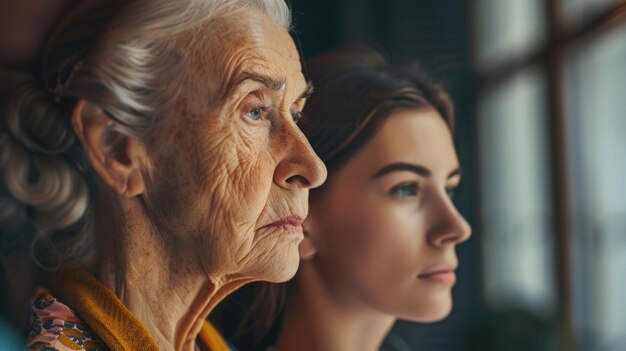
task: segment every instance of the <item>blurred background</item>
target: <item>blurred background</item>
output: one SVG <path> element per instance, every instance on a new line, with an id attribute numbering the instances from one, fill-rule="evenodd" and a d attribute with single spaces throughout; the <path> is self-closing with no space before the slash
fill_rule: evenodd
<path id="1" fill-rule="evenodd" d="M 290 0 L 294 16 L 294 37 L 305 59 L 350 43 L 366 43 L 381 49 L 398 62 L 417 60 L 451 92 L 457 109 L 456 141 L 465 176 L 455 201 L 474 228 L 473 238 L 459 248 L 460 266 L 453 313 L 442 322 L 426 325 L 399 321 L 386 342 L 385 350 L 565 350 L 618 351 L 626 348 L 626 286 L 626 0 Z M 19 67 L 40 46 L 48 26 L 69 1 L 65 0 L 29 1 L 17 2 L 2 0 L 0 4 L 0 62 Z"/>
<path id="2" fill-rule="evenodd" d="M 456 203 L 475 229 L 473 239 L 459 247 L 460 266 L 453 313 L 444 321 L 430 325 L 399 322 L 386 342 L 388 350 L 626 350 L 626 135 L 626 0 L 336 0 L 292 1 L 297 39 L 306 58 L 351 42 L 365 42 L 382 49 L 397 61 L 418 60 L 451 91 L 457 108 L 458 127 L 456 141 L 465 176 Z"/>

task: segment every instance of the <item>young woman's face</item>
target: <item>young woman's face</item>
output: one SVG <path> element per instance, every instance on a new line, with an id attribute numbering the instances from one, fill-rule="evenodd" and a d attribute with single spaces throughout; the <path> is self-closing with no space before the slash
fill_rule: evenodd
<path id="1" fill-rule="evenodd" d="M 469 238 L 471 230 L 467 222 L 457 211 L 449 196 L 460 183 L 460 170 L 450 131 L 441 116 L 433 109 L 413 109 L 393 113 L 373 138 L 336 173 L 325 192 L 311 203 L 310 236 L 318 251 L 313 259 L 305 264 L 315 264 L 334 295 L 343 303 L 370 308 L 400 318 L 425 322 L 439 320 L 449 313 L 452 306 L 451 289 L 457 279 L 454 272 L 458 262 L 454 247 Z"/>

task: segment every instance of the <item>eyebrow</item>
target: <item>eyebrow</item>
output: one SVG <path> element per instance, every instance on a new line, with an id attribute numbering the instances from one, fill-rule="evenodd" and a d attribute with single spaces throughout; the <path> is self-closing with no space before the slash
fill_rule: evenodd
<path id="1" fill-rule="evenodd" d="M 400 171 L 407 171 L 412 172 L 425 177 L 432 177 L 432 171 L 425 167 L 420 165 L 408 163 L 400 162 L 396 162 L 388 165 L 382 168 L 371 177 L 371 179 L 378 178 L 393 172 Z M 457 176 L 461 176 L 463 170 L 459 167 L 448 174 L 447 179 Z"/>
<path id="2" fill-rule="evenodd" d="M 307 85 L 306 87 L 299 97 L 299 100 L 304 99 L 308 99 L 313 94 L 314 90 L 314 88 L 311 81 L 307 81 Z"/>
<path id="3" fill-rule="evenodd" d="M 250 80 L 261 83 L 269 89 L 273 91 L 278 91 L 282 89 L 285 85 L 286 79 L 276 79 L 269 76 L 253 72 L 246 71 L 241 73 L 228 88 L 226 96 L 228 96 L 238 87 L 244 82 Z M 306 86 L 303 92 L 299 96 L 298 100 L 304 99 L 308 99 L 313 93 L 314 89 L 311 81 L 307 81 Z"/>
<path id="4" fill-rule="evenodd" d="M 285 79 L 279 79 L 273 78 L 269 76 L 253 72 L 245 71 L 240 74 L 235 81 L 234 87 L 238 87 L 240 85 L 244 82 L 250 80 L 258 82 L 262 84 L 272 91 L 278 91 L 285 86 Z"/>

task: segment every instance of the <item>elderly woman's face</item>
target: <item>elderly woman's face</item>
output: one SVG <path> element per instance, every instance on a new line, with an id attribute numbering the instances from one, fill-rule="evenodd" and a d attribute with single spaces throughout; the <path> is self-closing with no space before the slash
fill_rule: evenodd
<path id="1" fill-rule="evenodd" d="M 318 250 L 313 262 L 325 277 L 332 291 L 344 301 L 397 317 L 427 322 L 442 318 L 449 313 L 451 306 L 451 288 L 455 281 L 454 271 L 457 264 L 455 246 L 469 237 L 470 231 L 469 225 L 457 211 L 448 194 L 460 182 L 459 167 L 450 132 L 440 115 L 431 108 L 396 112 L 386 120 L 380 131 L 335 174 L 329 187 L 311 205 L 312 236 Z"/>
<path id="2" fill-rule="evenodd" d="M 164 125 L 151 151 L 155 169 L 146 197 L 149 211 L 153 219 L 171 241 L 172 254 L 183 260 L 189 260 L 190 270 L 199 262 L 202 273 L 215 273 L 273 281 L 285 281 L 295 274 L 299 262 L 297 246 L 303 237 L 301 223 L 307 214 L 308 189 L 319 185 L 325 180 L 326 170 L 297 126 L 296 121 L 303 106 L 308 86 L 302 75 L 298 53 L 288 33 L 259 13 L 249 11 L 230 17 L 218 25 L 219 38 L 207 39 L 202 47 L 192 47 L 188 63 L 191 68 L 189 93 L 179 100 L 177 114 Z"/>

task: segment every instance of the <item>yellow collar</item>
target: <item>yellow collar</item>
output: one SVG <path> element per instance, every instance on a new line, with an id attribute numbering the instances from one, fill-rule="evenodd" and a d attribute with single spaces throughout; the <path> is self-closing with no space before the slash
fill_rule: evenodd
<path id="1" fill-rule="evenodd" d="M 76 312 L 84 322 L 88 325 L 104 344 L 113 351 L 140 350 L 153 351 L 160 351 L 151 335 L 143 325 L 108 288 L 89 273 L 83 269 L 76 268 L 63 270 L 49 280 L 49 288 L 53 295 Z M 202 349 L 213 351 L 228 351 L 229 348 L 219 332 L 206 320 L 198 337 L 198 342 Z"/>

